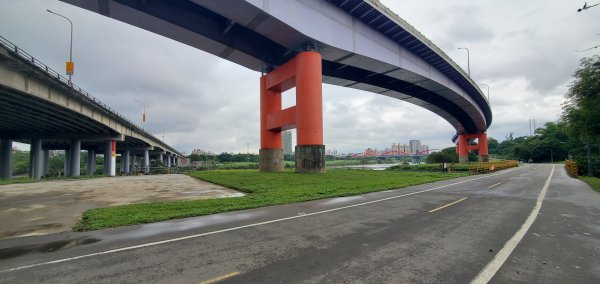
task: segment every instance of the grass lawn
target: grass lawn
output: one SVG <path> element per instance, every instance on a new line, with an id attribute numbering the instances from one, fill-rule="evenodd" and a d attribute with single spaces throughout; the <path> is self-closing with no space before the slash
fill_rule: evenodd
<path id="1" fill-rule="evenodd" d="M 590 185 L 595 190 L 600 192 L 600 178 L 583 176 L 579 176 L 579 178 Z"/>
<path id="2" fill-rule="evenodd" d="M 426 172 L 369 171 L 353 170 L 329 170 L 323 174 L 297 174 L 291 171 L 286 171 L 282 173 L 263 173 L 256 170 L 230 170 L 222 171 L 193 172 L 191 176 L 227 187 L 239 190 L 247 194 L 243 197 L 223 198 L 217 199 L 159 202 L 127 205 L 87 210 L 74 229 L 80 231 L 162 221 L 172 219 L 191 217 L 266 206 L 306 201 L 334 197 L 357 195 L 370 192 L 394 189 L 458 177 L 465 174 L 446 174 Z"/>

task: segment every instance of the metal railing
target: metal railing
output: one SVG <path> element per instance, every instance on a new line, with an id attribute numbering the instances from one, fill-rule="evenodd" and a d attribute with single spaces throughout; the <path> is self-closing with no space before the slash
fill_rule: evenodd
<path id="1" fill-rule="evenodd" d="M 116 117 L 124 121 L 127 126 L 132 128 L 147 137 L 157 141 L 161 141 L 164 145 L 169 146 L 168 144 L 145 130 L 124 116 L 120 114 L 110 107 L 94 97 L 83 89 L 62 76 L 57 72 L 32 56 L 2 36 L 0 36 L 0 45 L 4 46 L 7 50 L 25 61 L 40 71 L 44 72 L 52 78 L 63 84 L 65 88 L 70 88 L 76 96 L 84 101 L 89 103 L 101 109 L 109 115 Z M 170 149 L 175 152 L 175 149 Z"/>

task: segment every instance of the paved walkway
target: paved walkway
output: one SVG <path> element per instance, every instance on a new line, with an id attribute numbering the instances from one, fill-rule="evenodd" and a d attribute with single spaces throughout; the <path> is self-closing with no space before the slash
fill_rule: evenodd
<path id="1" fill-rule="evenodd" d="M 65 180 L 0 186 L 0 239 L 53 233 L 69 230 L 77 221 L 85 210 L 92 208 L 158 201 L 217 198 L 226 197 L 243 196 L 240 192 L 198 180 L 185 175 L 156 175 L 152 176 L 135 176 L 104 178 Z"/>

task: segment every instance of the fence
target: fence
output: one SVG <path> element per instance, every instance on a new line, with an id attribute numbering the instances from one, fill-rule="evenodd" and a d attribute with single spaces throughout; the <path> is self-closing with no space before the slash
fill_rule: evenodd
<path id="1" fill-rule="evenodd" d="M 518 166 L 518 161 L 514 160 L 503 160 L 499 161 L 470 163 L 469 164 L 469 175 L 472 175 L 486 173 Z"/>
<path id="2" fill-rule="evenodd" d="M 571 160 L 565 160 L 565 168 L 568 174 L 572 177 L 577 177 L 578 175 L 578 168 L 576 162 Z"/>

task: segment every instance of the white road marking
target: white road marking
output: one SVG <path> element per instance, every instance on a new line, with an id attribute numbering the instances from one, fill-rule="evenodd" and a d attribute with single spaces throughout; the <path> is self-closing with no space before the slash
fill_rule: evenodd
<path id="1" fill-rule="evenodd" d="M 159 241 L 142 244 L 109 250 L 56 260 L 12 268 L 0 271 L 2 273 L 14 271 L 41 266 L 45 265 L 61 263 L 74 260 L 90 257 L 114 253 L 142 248 L 169 243 L 196 238 L 216 234 L 269 224 L 290 220 L 328 213 L 351 208 L 372 204 L 404 197 L 418 194 L 436 190 L 460 184 L 468 182 L 496 176 L 512 172 L 520 168 L 514 168 L 509 170 L 489 175 L 487 175 L 437 187 L 419 191 L 380 199 L 336 208 L 299 215 L 256 223 L 235 227 L 192 235 Z"/>
<path id="2" fill-rule="evenodd" d="M 522 239 L 529 229 L 537 217 L 540 210 L 554 171 L 555 167 L 554 164 L 543 188 L 536 201 L 536 204 L 527 219 L 515 234 L 480 272 L 470 283 L 473 284 L 488 283 L 504 263 Z"/>

